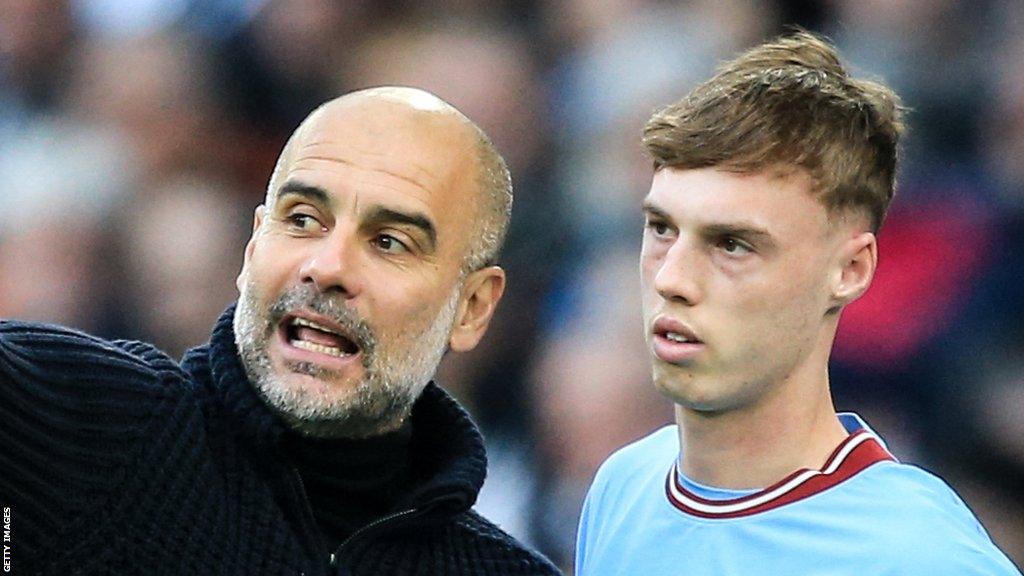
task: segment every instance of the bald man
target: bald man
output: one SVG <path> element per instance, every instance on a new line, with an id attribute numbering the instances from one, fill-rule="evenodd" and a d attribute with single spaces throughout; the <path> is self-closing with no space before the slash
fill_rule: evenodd
<path id="1" fill-rule="evenodd" d="M 237 574 L 466 575 L 557 574 L 556 568 L 471 510 L 485 475 L 486 461 L 481 436 L 465 411 L 431 380 L 444 352 L 472 350 L 483 336 L 505 287 L 505 273 L 495 264 L 509 219 L 512 196 L 508 169 L 486 136 L 463 115 L 430 93 L 406 88 L 381 88 L 349 94 L 316 109 L 291 136 L 273 172 L 264 203 L 257 208 L 238 283 L 240 298 L 219 319 L 207 344 L 189 351 L 179 365 L 146 343 L 105 341 L 61 327 L 0 321 L 0 499 L 5 519 L 4 566 L 25 574 Z"/>

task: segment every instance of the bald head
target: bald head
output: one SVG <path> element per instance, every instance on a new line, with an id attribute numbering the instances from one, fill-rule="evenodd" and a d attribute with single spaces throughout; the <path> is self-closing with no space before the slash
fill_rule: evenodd
<path id="1" fill-rule="evenodd" d="M 404 87 L 378 87 L 353 92 L 326 102 L 308 115 L 289 139 L 276 164 L 268 186 L 266 203 L 269 208 L 297 153 L 309 139 L 310 133 L 333 129 L 339 131 L 333 136 L 345 139 L 370 138 L 400 143 L 424 137 L 449 143 L 458 150 L 458 158 L 441 158 L 449 162 L 467 161 L 472 179 L 474 210 L 474 224 L 463 261 L 463 269 L 467 272 L 495 263 L 506 233 L 511 213 L 512 199 L 511 179 L 505 162 L 485 133 L 474 123 L 455 108 L 435 95 L 420 89 Z M 349 134 L 352 118 L 360 121 L 360 134 Z M 436 150 L 423 150 L 422 146 L 416 149 L 426 155 L 438 155 Z M 462 185 L 457 180 L 442 183 L 446 186 Z"/>

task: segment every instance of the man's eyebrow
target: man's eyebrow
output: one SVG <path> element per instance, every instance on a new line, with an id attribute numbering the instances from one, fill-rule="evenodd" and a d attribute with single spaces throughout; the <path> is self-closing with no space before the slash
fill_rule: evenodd
<path id="1" fill-rule="evenodd" d="M 303 183 L 298 181 L 288 181 L 280 187 L 275 196 L 275 203 L 283 197 L 290 195 L 297 195 L 305 197 L 320 204 L 328 206 L 332 203 L 330 196 L 326 190 L 320 187 Z"/>
<path id="2" fill-rule="evenodd" d="M 708 236 L 734 236 L 758 241 L 772 245 L 775 244 L 774 237 L 771 233 L 756 224 L 743 222 L 738 222 L 734 223 L 714 223 L 705 225 L 701 227 L 704 234 Z"/>
<path id="3" fill-rule="evenodd" d="M 425 249 L 433 250 L 436 246 L 436 229 L 434 224 L 428 217 L 421 213 L 415 212 L 404 212 L 380 206 L 377 206 L 370 209 L 365 219 L 365 224 L 399 223 L 412 226 L 420 230 L 426 235 L 429 246 L 425 247 Z"/>
<path id="4" fill-rule="evenodd" d="M 774 246 L 776 242 L 774 236 L 761 226 L 752 222 L 739 221 L 735 222 L 708 223 L 700 225 L 701 234 L 708 237 L 719 236 L 734 236 L 759 242 L 767 246 Z M 644 213 L 667 221 L 673 220 L 670 215 L 649 200 L 645 200 L 642 205 Z"/>
<path id="5" fill-rule="evenodd" d="M 666 212 L 655 205 L 649 200 L 644 200 L 642 205 L 642 209 L 645 214 L 649 214 L 667 220 L 671 219 Z"/>

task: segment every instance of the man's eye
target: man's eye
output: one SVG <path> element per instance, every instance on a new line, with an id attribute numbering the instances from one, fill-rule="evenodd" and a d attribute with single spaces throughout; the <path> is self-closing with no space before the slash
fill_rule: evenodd
<path id="1" fill-rule="evenodd" d="M 374 245 L 383 252 L 391 254 L 398 254 L 408 252 L 408 247 L 403 243 L 391 235 L 385 234 L 379 234 L 374 239 Z"/>
<path id="2" fill-rule="evenodd" d="M 652 230 L 654 234 L 658 236 L 662 236 L 666 235 L 669 231 L 669 227 L 664 222 L 656 221 L 647 221 L 647 227 Z"/>
<path id="3" fill-rule="evenodd" d="M 718 247 L 720 248 L 728 254 L 737 255 L 748 253 L 752 251 L 748 245 L 734 238 L 727 237 L 719 240 Z"/>
<path id="4" fill-rule="evenodd" d="M 311 232 L 316 231 L 322 228 L 322 225 L 312 216 L 300 213 L 290 215 L 286 218 L 287 222 L 293 227 L 304 231 Z"/>

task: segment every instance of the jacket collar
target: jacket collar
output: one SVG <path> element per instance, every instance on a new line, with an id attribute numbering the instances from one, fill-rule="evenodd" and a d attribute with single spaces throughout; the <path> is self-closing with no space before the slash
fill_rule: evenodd
<path id="1" fill-rule="evenodd" d="M 487 464 L 482 436 L 466 411 L 449 395 L 432 381 L 427 386 L 415 404 L 410 418 L 412 425 L 411 456 L 411 488 L 393 504 L 395 509 L 437 507 L 453 513 L 466 511 L 474 504 L 485 477 Z M 260 453 L 269 450 L 281 457 L 286 457 L 282 448 L 289 430 L 286 423 L 266 405 L 247 378 L 238 353 L 233 328 L 235 305 L 231 305 L 219 318 L 207 345 L 189 351 L 183 361 L 183 367 L 197 381 L 207 383 L 232 424 L 229 430 Z"/>

